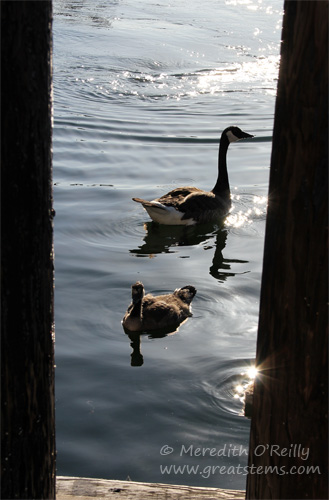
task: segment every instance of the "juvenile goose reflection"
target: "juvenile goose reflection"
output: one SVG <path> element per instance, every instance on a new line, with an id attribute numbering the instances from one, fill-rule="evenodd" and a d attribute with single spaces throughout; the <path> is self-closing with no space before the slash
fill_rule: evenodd
<path id="1" fill-rule="evenodd" d="M 144 365 L 144 358 L 141 352 L 141 345 L 143 336 L 147 335 L 149 339 L 159 339 L 174 334 L 178 332 L 180 326 L 188 320 L 186 319 L 177 327 L 164 328 L 147 333 L 131 332 L 123 327 L 124 331 L 131 341 L 130 346 L 132 347 L 131 360 L 131 367 L 138 367 Z"/>
<path id="2" fill-rule="evenodd" d="M 225 281 L 228 277 L 233 276 L 237 273 L 229 272 L 233 263 L 248 263 L 248 261 L 235 259 L 233 260 L 224 258 L 222 252 L 225 247 L 228 234 L 228 230 L 223 226 L 219 226 L 212 224 L 208 224 L 193 226 L 170 226 L 162 225 L 152 222 L 146 222 L 144 226 L 146 233 L 143 239 L 143 244 L 136 249 L 131 249 L 130 252 L 138 257 L 147 257 L 152 258 L 161 253 L 176 253 L 175 247 L 198 245 L 206 242 L 211 239 L 215 242 L 204 246 L 204 250 L 215 249 L 213 258 L 208 272 L 217 280 L 221 282 Z"/>
<path id="3" fill-rule="evenodd" d="M 144 362 L 144 360 L 143 356 L 141 352 L 141 335 L 138 333 L 134 332 L 129 333 L 125 329 L 125 332 L 128 336 L 131 341 L 130 346 L 131 346 L 133 350 L 131 354 L 131 366 L 134 367 L 142 366 Z"/>

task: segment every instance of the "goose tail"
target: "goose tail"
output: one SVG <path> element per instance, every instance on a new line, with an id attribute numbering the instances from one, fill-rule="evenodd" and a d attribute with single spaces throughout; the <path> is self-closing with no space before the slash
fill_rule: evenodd
<path id="1" fill-rule="evenodd" d="M 131 198 L 136 202 L 141 203 L 143 207 L 147 212 L 153 221 L 161 224 L 172 225 L 191 225 L 195 224 L 194 219 L 183 219 L 184 213 L 179 211 L 173 206 L 163 204 L 156 200 L 150 201 L 138 198 Z"/>
<path id="2" fill-rule="evenodd" d="M 135 197 L 131 199 L 134 201 L 142 204 L 145 209 L 147 207 L 151 208 L 155 208 L 163 210 L 166 210 L 166 207 L 159 203 L 160 202 L 149 201 Z"/>

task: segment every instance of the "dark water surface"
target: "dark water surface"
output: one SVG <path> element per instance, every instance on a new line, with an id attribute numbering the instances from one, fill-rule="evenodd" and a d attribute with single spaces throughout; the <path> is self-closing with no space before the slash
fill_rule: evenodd
<path id="1" fill-rule="evenodd" d="M 253 364 L 255 355 L 264 232 L 282 12 L 281 0 L 215 0 L 174 2 L 129 1 L 54 0 L 54 175 L 56 275 L 55 280 L 57 461 L 58 475 L 82 476 L 245 489 L 249 422 L 243 415 L 243 387 L 250 380 L 247 371 Z M 223 226 L 165 227 L 152 224 L 143 208 L 130 199 L 134 196 L 151 199 L 177 186 L 191 185 L 210 190 L 216 181 L 218 142 L 222 129 L 234 123 L 256 138 L 230 145 L 227 158 L 234 208 Z M 193 315 L 174 335 L 127 337 L 120 322 L 131 298 L 131 284 L 140 279 L 149 293 L 166 293 L 190 283 L 198 289 L 192 305 Z"/>

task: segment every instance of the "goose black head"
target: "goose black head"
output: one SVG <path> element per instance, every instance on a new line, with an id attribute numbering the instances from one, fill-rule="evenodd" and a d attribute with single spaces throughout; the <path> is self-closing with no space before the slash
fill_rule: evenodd
<path id="1" fill-rule="evenodd" d="M 132 285 L 132 300 L 133 304 L 135 304 L 139 302 L 143 299 L 145 293 L 143 283 L 139 281 Z"/>
<path id="2" fill-rule="evenodd" d="M 224 131 L 223 134 L 225 133 L 229 141 L 229 143 L 238 141 L 239 140 L 247 138 L 251 138 L 255 136 L 252 135 L 242 131 L 239 127 L 235 126 L 229 126 L 231 127 L 227 127 Z"/>

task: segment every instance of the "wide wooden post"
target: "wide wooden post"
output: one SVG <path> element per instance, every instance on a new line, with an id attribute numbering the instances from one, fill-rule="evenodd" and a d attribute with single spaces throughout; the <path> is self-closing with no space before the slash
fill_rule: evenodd
<path id="1" fill-rule="evenodd" d="M 250 472 L 247 481 L 247 499 L 328 499 L 328 422 L 328 365 L 327 354 L 328 252 L 327 237 L 328 215 L 328 2 L 312 1 L 286 1 L 284 5 L 281 58 L 275 116 L 270 176 L 269 199 L 265 241 L 256 363 L 261 372 L 255 383 L 253 413 L 251 427 L 249 462 Z"/>
<path id="2" fill-rule="evenodd" d="M 52 189 L 51 120 L 52 109 L 51 96 L 51 37 L 52 5 L 50 0 L 39 1 L 1 1 L 1 80 L 2 84 L 1 143 L 1 192 L 2 198 L 1 259 L 2 271 L 1 282 L 2 330 L 1 335 L 2 417 L 1 421 L 2 443 L 1 464 L 2 468 L 1 499 L 55 499 L 55 432 L 54 409 L 53 267 Z"/>

